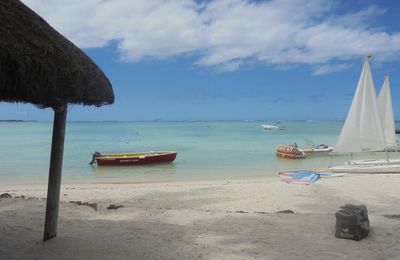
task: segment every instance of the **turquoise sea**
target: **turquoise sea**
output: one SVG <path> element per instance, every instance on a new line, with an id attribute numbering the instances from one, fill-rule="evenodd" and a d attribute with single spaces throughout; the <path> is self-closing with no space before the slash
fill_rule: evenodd
<path id="1" fill-rule="evenodd" d="M 275 176 L 278 172 L 283 170 L 322 169 L 349 159 L 349 155 L 339 156 L 314 156 L 300 160 L 294 160 L 277 158 L 274 153 L 277 145 L 296 142 L 301 148 L 309 143 L 334 145 L 341 131 L 343 121 L 285 121 L 280 123 L 286 130 L 276 131 L 266 131 L 260 126 L 268 121 L 167 122 L 160 121 L 156 122 L 67 122 L 63 169 L 63 182 L 141 182 L 240 178 L 247 177 Z M 52 131 L 52 122 L 0 122 L 0 183 L 24 184 L 29 183 L 47 183 Z M 96 167 L 88 164 L 94 151 L 115 153 L 157 150 L 170 150 L 177 151 L 178 155 L 174 163 L 155 165 L 123 167 Z M 362 158 L 375 155 L 363 153 Z"/>

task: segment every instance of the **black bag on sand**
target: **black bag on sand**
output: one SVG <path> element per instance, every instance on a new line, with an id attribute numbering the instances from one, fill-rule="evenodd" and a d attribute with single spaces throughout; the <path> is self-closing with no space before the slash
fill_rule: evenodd
<path id="1" fill-rule="evenodd" d="M 358 241 L 368 236 L 369 230 L 369 222 L 367 209 L 365 205 L 357 205 L 347 204 L 344 206 L 340 207 L 341 209 L 335 213 L 336 221 L 336 227 L 335 236 L 338 238 L 350 239 Z"/>

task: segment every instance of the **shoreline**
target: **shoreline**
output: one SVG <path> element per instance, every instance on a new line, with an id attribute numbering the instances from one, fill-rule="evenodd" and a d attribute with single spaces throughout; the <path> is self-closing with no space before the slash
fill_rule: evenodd
<path id="1" fill-rule="evenodd" d="M 125 184 L 166 183 L 175 183 L 173 182 L 181 183 L 204 182 L 216 182 L 230 180 L 270 179 L 276 178 L 278 176 L 278 172 L 273 170 L 267 171 L 258 169 L 253 171 L 249 174 L 243 174 L 243 170 L 234 170 L 236 171 L 229 170 L 230 174 L 222 174 L 224 170 L 214 171 L 213 170 L 207 171 L 198 170 L 194 172 L 197 174 L 192 173 L 185 175 L 181 175 L 177 176 L 172 174 L 165 174 L 165 175 L 157 173 L 156 175 L 152 174 L 132 175 L 130 177 L 128 172 L 127 175 L 110 175 L 107 177 L 90 175 L 92 176 L 81 177 L 63 176 L 62 185 L 97 184 Z M 3 179 L 0 183 L 0 190 L 2 186 L 36 186 L 47 185 L 48 177 L 44 178 L 27 178 L 24 176 L 10 179 Z M 205 176 L 197 172 L 206 172 Z M 104 171 L 108 169 L 104 167 L 100 170 Z M 117 168 L 111 168 L 114 170 Z"/>
<path id="2" fill-rule="evenodd" d="M 308 186 L 286 184 L 277 177 L 268 178 L 146 183 L 100 184 L 63 184 L 61 188 L 59 233 L 57 238 L 45 243 L 41 242 L 45 209 L 46 185 L 0 186 L 0 194 L 9 191 L 14 196 L 26 196 L 22 198 L 0 199 L 0 223 L 3 223 L 0 241 L 7 241 L 0 246 L 0 258 L 15 258 L 102 259 L 186 259 L 192 258 L 205 259 L 347 259 L 355 258 L 372 259 L 395 259 L 400 253 L 398 246 L 400 240 L 399 223 L 400 209 L 398 188 L 400 184 L 400 174 L 369 175 L 349 174 L 343 177 L 321 179 Z M 369 237 L 359 242 L 334 238 L 335 220 L 334 213 L 345 203 L 367 204 L 372 229 Z M 117 209 L 107 209 L 111 204 L 123 206 Z M 295 213 L 276 213 L 290 210 Z M 87 205 L 95 203 L 96 208 Z"/>
<path id="3" fill-rule="evenodd" d="M 308 196 L 313 200 L 323 204 L 323 199 L 329 196 L 333 196 L 337 201 L 339 197 L 346 197 L 354 203 L 362 202 L 363 198 L 377 204 L 382 203 L 381 197 L 386 196 L 393 197 L 397 196 L 397 189 L 400 185 L 400 174 L 348 174 L 342 177 L 328 178 L 321 178 L 311 185 L 304 185 L 288 184 L 284 182 L 277 176 L 272 177 L 252 178 L 236 178 L 222 179 L 162 181 L 147 182 L 128 182 L 124 181 L 110 182 L 71 182 L 61 183 L 60 201 L 68 202 L 71 198 L 76 199 L 83 199 L 87 198 L 90 201 L 100 201 L 106 199 L 124 200 L 148 192 L 158 193 L 161 192 L 171 192 L 192 191 L 198 189 L 209 189 L 206 194 L 212 191 L 212 195 L 219 196 L 226 193 L 220 192 L 224 190 L 231 193 L 235 191 L 238 193 L 230 195 L 235 199 L 245 199 L 252 201 L 257 196 L 264 199 L 267 203 L 262 206 L 280 205 L 286 205 L 289 200 L 296 199 L 289 204 L 294 206 L 300 211 L 306 208 L 298 206 L 304 202 L 304 198 Z M 47 194 L 47 184 L 25 184 L 21 183 L 16 185 L 8 185 L 0 184 L 0 194 L 5 193 L 9 193 L 14 196 L 20 196 L 24 195 L 27 198 L 45 198 Z M 332 203 L 333 201 L 326 200 L 327 205 Z M 319 195 L 314 197 L 310 195 Z"/>

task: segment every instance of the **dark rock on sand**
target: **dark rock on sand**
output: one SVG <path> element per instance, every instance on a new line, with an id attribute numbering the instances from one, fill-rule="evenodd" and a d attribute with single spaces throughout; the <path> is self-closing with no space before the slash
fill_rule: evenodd
<path id="1" fill-rule="evenodd" d="M 290 210 L 282 210 L 280 211 L 275 212 L 277 213 L 294 213 L 294 211 Z"/>
<path id="2" fill-rule="evenodd" d="M 109 210 L 116 210 L 116 209 L 124 207 L 123 205 L 119 204 L 111 204 L 106 208 Z"/>
<path id="3" fill-rule="evenodd" d="M 383 215 L 384 217 L 392 219 L 400 219 L 400 214 L 392 214 L 388 215 Z"/>
<path id="4" fill-rule="evenodd" d="M 248 213 L 248 212 L 240 210 L 239 211 L 235 211 L 235 213 Z"/>
<path id="5" fill-rule="evenodd" d="M 78 201 L 69 201 L 69 203 L 72 203 L 77 205 L 81 205 L 88 206 L 92 208 L 97 211 L 97 203 L 93 203 Z"/>
<path id="6" fill-rule="evenodd" d="M 12 195 L 8 193 L 4 193 L 0 195 L 0 198 L 12 198 Z"/>

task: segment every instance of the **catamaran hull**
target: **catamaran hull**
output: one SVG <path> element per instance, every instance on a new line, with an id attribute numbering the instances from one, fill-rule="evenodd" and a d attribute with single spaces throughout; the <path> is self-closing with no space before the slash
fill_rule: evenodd
<path id="1" fill-rule="evenodd" d="M 345 165 L 335 166 L 328 168 L 331 172 L 340 173 L 400 173 L 400 164 L 396 164 L 376 165 L 367 165 L 363 164 L 365 165 Z"/>
<path id="2" fill-rule="evenodd" d="M 386 159 L 368 159 L 364 160 L 356 160 L 350 161 L 346 164 L 351 165 L 389 165 L 396 164 L 400 165 L 400 159 L 389 159 L 389 161 Z"/>

